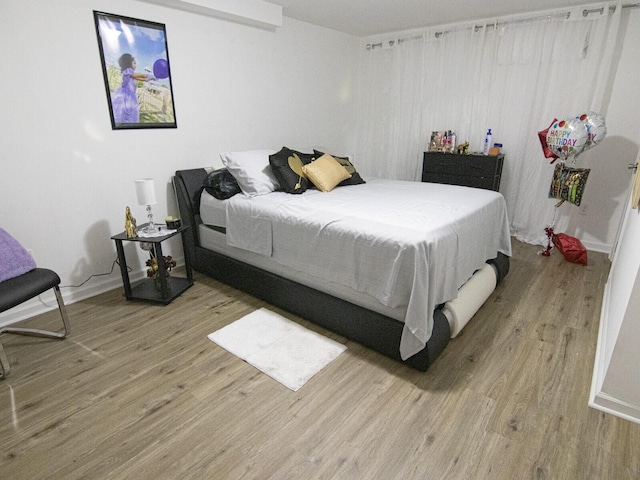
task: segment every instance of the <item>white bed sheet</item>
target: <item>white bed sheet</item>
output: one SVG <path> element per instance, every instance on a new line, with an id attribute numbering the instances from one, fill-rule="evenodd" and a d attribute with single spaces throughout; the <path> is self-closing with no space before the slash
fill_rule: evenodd
<path id="1" fill-rule="evenodd" d="M 424 348 L 433 328 L 433 311 L 437 305 L 455 298 L 458 290 L 485 261 L 500 252 L 511 256 L 510 236 L 504 198 L 498 193 L 486 190 L 438 184 L 377 179 L 368 179 L 366 184 L 335 189 L 328 194 L 311 189 L 299 196 L 278 192 L 253 198 L 237 195 L 226 201 L 227 241 L 229 245 L 271 258 L 282 265 L 320 279 L 333 282 L 373 297 L 389 308 L 406 308 L 405 325 L 400 347 L 401 358 L 406 359 Z"/>
<path id="2" fill-rule="evenodd" d="M 200 213 L 203 223 L 207 225 L 226 228 L 226 204 L 227 200 L 220 200 L 203 190 L 200 203 Z"/>
<path id="3" fill-rule="evenodd" d="M 246 250 L 233 247 L 227 244 L 226 234 L 211 228 L 203 224 L 199 224 L 199 239 L 201 247 L 223 254 L 227 256 L 298 283 L 376 312 L 399 321 L 403 322 L 407 309 L 399 308 L 393 308 L 385 306 L 376 299 L 364 293 L 355 291 L 348 287 L 331 281 L 318 278 L 301 271 L 295 270 L 280 264 L 270 257 L 253 253 Z"/>

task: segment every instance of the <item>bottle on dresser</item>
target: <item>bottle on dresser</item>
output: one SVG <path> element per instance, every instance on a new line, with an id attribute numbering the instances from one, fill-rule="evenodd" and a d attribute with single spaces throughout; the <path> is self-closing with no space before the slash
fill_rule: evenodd
<path id="1" fill-rule="evenodd" d="M 483 151 L 484 155 L 488 155 L 490 149 L 492 145 L 492 132 L 489 128 L 485 137 L 484 145 L 484 149 Z"/>

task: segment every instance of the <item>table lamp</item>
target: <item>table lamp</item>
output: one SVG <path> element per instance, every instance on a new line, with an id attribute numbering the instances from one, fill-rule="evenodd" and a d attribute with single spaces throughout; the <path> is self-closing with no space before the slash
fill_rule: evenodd
<path id="1" fill-rule="evenodd" d="M 159 232 L 153 221 L 153 216 L 151 206 L 157 203 L 155 193 L 154 181 L 153 178 L 144 178 L 142 179 L 135 180 L 136 189 L 138 204 L 142 206 L 146 205 L 148 224 L 142 231 L 149 234 Z"/>

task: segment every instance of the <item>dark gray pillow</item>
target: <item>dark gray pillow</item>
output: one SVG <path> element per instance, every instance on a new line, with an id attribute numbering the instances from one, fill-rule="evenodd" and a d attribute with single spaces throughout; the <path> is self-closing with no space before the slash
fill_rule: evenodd
<path id="1" fill-rule="evenodd" d="M 345 180 L 339 183 L 337 186 L 343 186 L 363 184 L 366 183 L 361 177 L 358 173 L 353 165 L 347 157 L 341 157 L 330 154 L 346 169 L 349 174 L 351 174 L 351 178 Z M 314 149 L 314 153 L 317 158 L 321 157 L 325 153 L 318 151 Z"/>
<path id="2" fill-rule="evenodd" d="M 226 168 L 222 168 L 213 171 L 208 174 L 203 183 L 203 186 L 206 191 L 217 199 L 224 200 L 229 198 L 241 192 L 239 185 L 231 173 Z"/>
<path id="3" fill-rule="evenodd" d="M 284 191 L 288 193 L 297 194 L 303 193 L 310 185 L 310 183 L 301 169 L 302 165 L 309 164 L 314 158 L 314 154 L 307 154 L 283 147 L 280 151 L 269 156 L 269 160 L 273 173 Z"/>

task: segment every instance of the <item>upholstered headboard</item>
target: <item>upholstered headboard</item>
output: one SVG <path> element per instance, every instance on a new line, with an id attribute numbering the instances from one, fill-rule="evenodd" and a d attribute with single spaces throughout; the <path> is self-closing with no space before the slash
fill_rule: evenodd
<path id="1" fill-rule="evenodd" d="M 196 258 L 195 246 L 199 245 L 198 226 L 201 222 L 199 211 L 200 195 L 203 189 L 203 183 L 207 175 L 207 171 L 202 167 L 197 169 L 177 170 L 173 179 L 173 183 L 178 204 L 182 224 L 190 227 L 187 244 L 192 259 Z"/>

